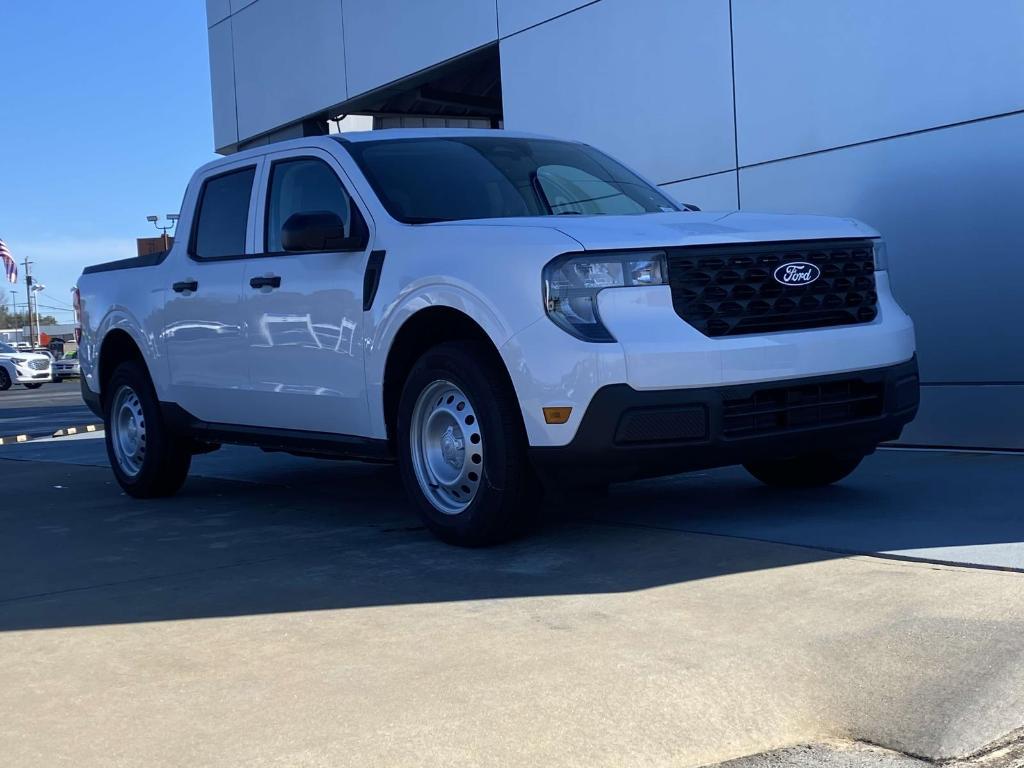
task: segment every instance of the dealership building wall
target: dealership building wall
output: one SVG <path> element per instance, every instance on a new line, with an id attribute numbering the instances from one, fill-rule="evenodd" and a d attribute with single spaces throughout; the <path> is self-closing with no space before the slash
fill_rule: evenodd
<path id="1" fill-rule="evenodd" d="M 728 208 L 859 217 L 882 231 L 888 242 L 893 283 L 898 298 L 917 323 L 923 386 L 922 414 L 904 435 L 909 443 L 1024 449 L 1024 272 L 1024 4 L 1017 0 L 965 3 L 948 0 L 784 0 L 276 0 L 207 0 L 216 147 L 226 153 L 253 144 L 326 130 L 327 119 L 348 113 L 376 115 L 377 124 L 421 120 L 427 124 L 489 124 L 587 141 L 634 166 L 679 199 L 709 210 Z"/>

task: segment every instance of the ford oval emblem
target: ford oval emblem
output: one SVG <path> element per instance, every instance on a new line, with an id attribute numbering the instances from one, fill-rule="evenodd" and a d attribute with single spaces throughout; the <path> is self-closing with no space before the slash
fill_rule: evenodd
<path id="1" fill-rule="evenodd" d="M 806 262 L 791 262 L 782 265 L 775 269 L 774 278 L 778 283 L 789 286 L 809 285 L 815 282 L 821 275 L 820 267 Z"/>

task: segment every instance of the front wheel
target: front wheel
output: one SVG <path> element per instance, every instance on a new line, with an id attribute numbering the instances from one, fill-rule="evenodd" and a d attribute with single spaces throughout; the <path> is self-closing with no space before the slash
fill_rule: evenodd
<path id="1" fill-rule="evenodd" d="M 105 402 L 105 442 L 109 460 L 118 483 L 128 495 L 138 498 L 153 498 L 173 495 L 183 484 L 190 468 L 191 454 L 186 443 L 168 430 L 162 418 L 155 392 L 144 367 L 138 361 L 128 361 L 120 365 L 115 371 L 108 386 Z"/>
<path id="2" fill-rule="evenodd" d="M 757 479 L 770 486 L 792 488 L 805 488 L 826 486 L 837 482 L 849 476 L 859 465 L 865 456 L 859 453 L 853 454 L 826 452 L 817 454 L 785 459 L 759 461 L 743 464 L 747 471 Z"/>
<path id="3" fill-rule="evenodd" d="M 398 409 L 397 448 L 402 479 L 426 526 L 443 541 L 460 546 L 483 546 L 507 540 L 523 532 L 532 521 L 540 499 L 540 486 L 528 462 L 526 437 L 518 404 L 511 386 L 488 347 L 476 342 L 447 342 L 428 351 L 416 362 L 405 383 Z"/>
<path id="4" fill-rule="evenodd" d="M 4 391 L 9 389 L 12 385 L 12 381 L 10 376 L 6 369 L 0 367 L 0 391 Z"/>

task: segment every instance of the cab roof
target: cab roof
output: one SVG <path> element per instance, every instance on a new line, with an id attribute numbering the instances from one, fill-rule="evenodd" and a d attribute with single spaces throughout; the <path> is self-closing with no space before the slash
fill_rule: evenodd
<path id="1" fill-rule="evenodd" d="M 554 137 L 526 132 L 513 131 L 504 129 L 471 128 L 392 128 L 368 131 L 350 132 L 329 135 L 337 141 L 355 143 L 371 141 L 381 141 L 422 138 L 462 138 L 466 137 L 495 138 L 552 139 Z"/>
<path id="2" fill-rule="evenodd" d="M 463 137 L 561 140 L 555 137 L 538 134 L 500 129 L 436 128 L 394 128 L 368 131 L 350 132 L 292 139 L 264 144 L 214 159 L 197 169 L 193 177 L 206 176 L 223 166 L 253 158 L 257 158 L 269 153 L 293 148 L 314 146 L 329 147 L 334 143 L 339 144 L 431 138 L 458 138 Z"/>

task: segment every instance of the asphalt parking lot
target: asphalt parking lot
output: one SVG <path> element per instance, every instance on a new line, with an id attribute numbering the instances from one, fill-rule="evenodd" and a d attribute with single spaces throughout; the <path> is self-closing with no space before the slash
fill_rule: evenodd
<path id="1" fill-rule="evenodd" d="M 24 434 L 34 436 L 49 435 L 58 430 L 66 427 L 95 423 L 97 419 L 82 401 L 78 379 L 74 379 L 59 383 L 47 384 L 37 390 L 30 390 L 17 386 L 0 393 L 0 437 Z"/>
<path id="2" fill-rule="evenodd" d="M 732 469 L 616 486 L 607 497 L 551 502 L 545 527 L 529 540 L 483 551 L 456 550 L 438 543 L 420 528 L 399 490 L 391 467 L 316 461 L 232 447 L 197 459 L 186 489 L 175 499 L 139 503 L 122 495 L 105 466 L 101 439 L 92 437 L 0 447 L 0 463 L 9 491 L 0 510 L 0 737 L 5 765 L 441 765 L 698 766 L 810 741 L 852 738 L 934 761 L 969 756 L 1024 726 L 1024 507 L 1018 498 L 1024 455 L 881 450 L 843 485 L 797 494 L 772 492 Z M 0 398 L 0 419 L 44 419 L 29 402 L 20 417 Z M 76 405 L 40 401 L 42 409 Z"/>

